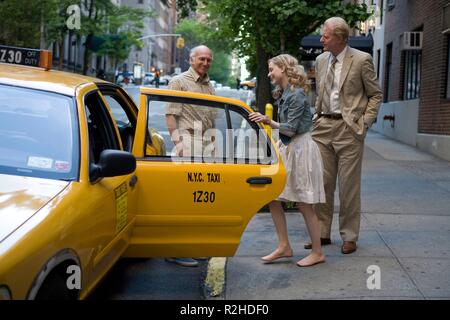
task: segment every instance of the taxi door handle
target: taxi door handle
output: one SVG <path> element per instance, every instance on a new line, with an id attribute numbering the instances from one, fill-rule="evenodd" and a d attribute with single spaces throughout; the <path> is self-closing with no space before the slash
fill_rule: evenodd
<path id="1" fill-rule="evenodd" d="M 271 184 L 272 182 L 272 178 L 270 177 L 251 177 L 247 179 L 247 183 L 252 184 L 256 184 L 260 185 L 265 184 Z"/>
<path id="2" fill-rule="evenodd" d="M 129 186 L 132 187 L 134 187 L 136 184 L 138 180 L 137 176 L 133 175 L 130 180 L 129 182 Z"/>

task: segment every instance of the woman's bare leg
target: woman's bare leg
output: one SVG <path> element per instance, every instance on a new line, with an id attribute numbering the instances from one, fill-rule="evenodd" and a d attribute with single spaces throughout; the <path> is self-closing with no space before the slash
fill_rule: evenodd
<path id="1" fill-rule="evenodd" d="M 270 262 L 283 257 L 292 257 L 293 253 L 289 243 L 285 213 L 280 201 L 272 201 L 269 205 L 269 207 L 276 230 L 279 242 L 278 247 L 270 254 L 261 258 L 263 261 Z"/>
<path id="2" fill-rule="evenodd" d="M 306 225 L 311 239 L 312 245 L 312 249 L 311 254 L 297 262 L 297 265 L 302 266 L 311 266 L 318 263 L 325 261 L 325 257 L 322 252 L 321 245 L 320 235 L 321 235 L 320 229 L 320 225 L 316 214 L 313 208 L 312 204 L 300 203 L 299 202 L 298 207 L 299 211 L 301 212 L 305 220 Z"/>

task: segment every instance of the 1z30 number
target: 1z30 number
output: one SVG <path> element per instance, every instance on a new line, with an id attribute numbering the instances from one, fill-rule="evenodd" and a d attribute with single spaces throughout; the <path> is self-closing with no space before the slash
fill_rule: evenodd
<path id="1" fill-rule="evenodd" d="M 214 203 L 215 201 L 215 192 L 200 191 L 197 191 L 193 192 L 194 199 L 194 203 Z"/>

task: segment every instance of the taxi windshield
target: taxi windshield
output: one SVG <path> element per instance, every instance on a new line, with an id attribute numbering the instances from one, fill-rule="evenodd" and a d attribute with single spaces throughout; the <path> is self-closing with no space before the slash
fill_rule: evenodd
<path id="1" fill-rule="evenodd" d="M 0 85 L 0 173 L 51 179 L 74 180 L 78 179 L 78 140 L 74 101 L 71 97 L 53 93 L 4 85 Z"/>

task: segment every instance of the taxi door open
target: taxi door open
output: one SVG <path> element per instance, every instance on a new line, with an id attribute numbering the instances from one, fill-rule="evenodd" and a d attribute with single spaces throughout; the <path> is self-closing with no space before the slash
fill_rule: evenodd
<path id="1" fill-rule="evenodd" d="M 278 196 L 284 188 L 286 174 L 278 153 L 263 127 L 247 120 L 251 109 L 240 101 L 216 96 L 177 91 L 141 88 L 141 99 L 133 151 L 137 161 L 136 175 L 138 180 L 138 188 L 136 222 L 125 257 L 176 257 L 233 256 L 238 248 L 241 237 L 248 223 L 258 210 Z"/>

